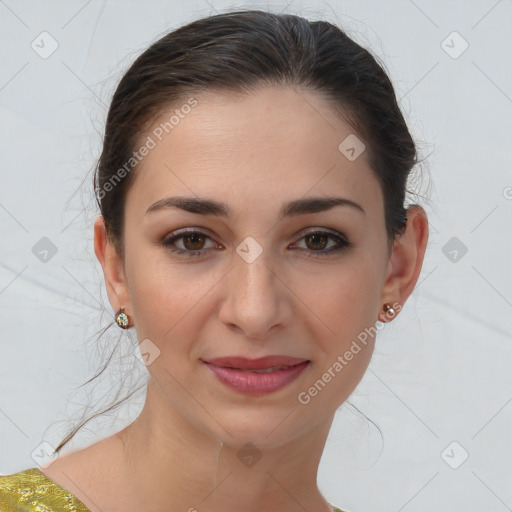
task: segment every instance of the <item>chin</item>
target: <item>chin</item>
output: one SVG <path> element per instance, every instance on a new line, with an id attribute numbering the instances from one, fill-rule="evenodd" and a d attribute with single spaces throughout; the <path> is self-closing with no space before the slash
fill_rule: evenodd
<path id="1" fill-rule="evenodd" d="M 262 450 L 279 447 L 291 441 L 315 427 L 315 421 L 308 417 L 304 418 L 304 423 L 300 423 L 300 417 L 298 413 L 303 409 L 299 404 L 295 413 L 289 408 L 277 405 L 272 412 L 267 408 L 259 406 L 254 406 L 253 410 L 235 411 L 227 414 L 217 413 L 210 411 L 212 415 L 218 422 L 210 423 L 209 431 L 217 440 L 225 445 L 237 450 L 241 449 L 250 442 Z"/>

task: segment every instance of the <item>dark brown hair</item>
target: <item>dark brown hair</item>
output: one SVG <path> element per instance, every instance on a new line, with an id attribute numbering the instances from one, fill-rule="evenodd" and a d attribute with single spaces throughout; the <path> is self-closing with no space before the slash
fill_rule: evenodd
<path id="1" fill-rule="evenodd" d="M 417 161 L 416 147 L 397 102 L 394 90 L 389 78 L 375 57 L 349 37 L 338 27 L 326 21 L 309 21 L 296 15 L 271 13 L 255 10 L 245 10 L 226 13 L 200 19 L 172 31 L 154 43 L 136 59 L 121 79 L 113 96 L 107 116 L 103 146 L 94 178 L 97 205 L 104 219 L 108 237 L 120 255 L 124 257 L 123 228 L 125 198 L 137 170 L 134 153 L 138 143 L 152 122 L 172 107 L 203 91 L 249 93 L 264 85 L 283 85 L 314 92 L 324 98 L 337 114 L 350 123 L 366 146 L 370 165 L 382 188 L 386 229 L 390 248 L 397 233 L 401 234 L 405 226 L 405 198 L 408 175 Z M 57 453 L 85 422 L 83 422 L 57 446 Z"/>

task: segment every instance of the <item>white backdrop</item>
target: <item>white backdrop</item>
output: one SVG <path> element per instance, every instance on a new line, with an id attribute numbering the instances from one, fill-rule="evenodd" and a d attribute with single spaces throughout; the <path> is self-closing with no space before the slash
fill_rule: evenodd
<path id="1" fill-rule="evenodd" d="M 351 512 L 430 511 L 500 512 L 512 509 L 512 326 L 511 222 L 512 218 L 512 0 L 398 0 L 382 2 L 365 0 L 273 3 L 263 2 L 87 0 L 52 1 L 0 0 L 0 131 L 2 146 L 0 172 L 0 315 L 1 337 L 0 382 L 0 473 L 7 474 L 36 466 L 31 454 L 43 440 L 55 446 L 75 420 L 112 402 L 119 387 L 119 372 L 130 373 L 123 364 L 135 341 L 122 332 L 120 346 L 107 374 L 82 390 L 77 387 L 92 376 L 120 335 L 115 326 L 97 342 L 95 334 L 114 318 L 104 290 L 102 269 L 93 252 L 93 223 L 97 214 L 92 193 L 92 170 L 99 153 L 107 106 L 116 84 L 133 59 L 162 34 L 194 19 L 236 8 L 258 8 L 335 22 L 385 62 L 409 124 L 427 162 L 418 191 L 430 198 L 430 204 L 418 198 L 430 217 L 430 240 L 418 286 L 398 317 L 380 332 L 369 371 L 349 400 L 382 430 L 382 439 L 376 427 L 347 405 L 338 411 L 319 470 L 319 486 L 331 502 Z M 87 424 L 63 453 L 84 447 L 123 428 L 138 415 L 144 394 L 138 394 L 118 412 Z M 144 382 L 146 370 L 134 368 L 132 381 L 123 390 Z"/>

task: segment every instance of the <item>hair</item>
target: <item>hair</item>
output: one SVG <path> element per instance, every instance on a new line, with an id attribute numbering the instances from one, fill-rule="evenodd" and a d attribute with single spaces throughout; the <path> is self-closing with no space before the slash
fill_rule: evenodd
<path id="1" fill-rule="evenodd" d="M 186 101 L 192 94 L 204 91 L 249 94 L 262 86 L 282 85 L 314 92 L 324 99 L 342 119 L 346 120 L 365 143 L 369 165 L 380 183 L 384 201 L 385 227 L 390 248 L 396 236 L 402 233 L 406 224 L 405 194 L 409 173 L 417 162 L 416 147 L 397 102 L 393 86 L 383 68 L 369 51 L 359 45 L 337 26 L 325 21 L 309 21 L 299 16 L 288 14 L 277 14 L 256 10 L 245 10 L 220 14 L 196 20 L 169 33 L 152 44 L 131 65 L 120 81 L 114 93 L 107 116 L 102 150 L 94 175 L 95 198 L 104 221 L 108 238 L 120 256 L 124 258 L 123 228 L 125 199 L 138 169 L 133 157 L 138 142 L 150 125 L 172 106 Z M 57 453 L 94 414 L 71 431 L 56 449 Z M 108 409 L 119 406 L 128 396 Z M 132 168 L 127 170 L 127 161 Z"/>

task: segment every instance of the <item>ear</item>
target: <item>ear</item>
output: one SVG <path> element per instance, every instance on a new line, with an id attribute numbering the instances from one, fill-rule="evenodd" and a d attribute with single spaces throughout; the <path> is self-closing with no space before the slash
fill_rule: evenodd
<path id="1" fill-rule="evenodd" d="M 410 205 L 406 212 L 407 221 L 405 231 L 395 238 L 381 295 L 381 306 L 388 302 L 397 313 L 403 306 L 416 285 L 422 266 L 428 239 L 428 220 L 424 209 L 418 205 Z M 385 322 L 390 320 L 389 316 L 385 315 L 381 309 L 378 316 L 381 320 Z"/>
<path id="2" fill-rule="evenodd" d="M 99 215 L 94 224 L 94 247 L 95 253 L 102 266 L 104 275 L 107 293 L 111 304 L 116 313 L 121 307 L 125 308 L 126 313 L 131 317 L 131 309 L 130 298 L 126 278 L 123 259 L 119 255 L 114 247 L 108 239 L 103 216 Z"/>

